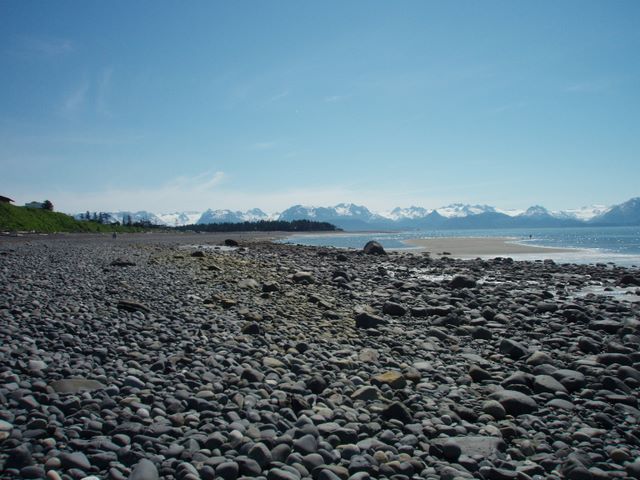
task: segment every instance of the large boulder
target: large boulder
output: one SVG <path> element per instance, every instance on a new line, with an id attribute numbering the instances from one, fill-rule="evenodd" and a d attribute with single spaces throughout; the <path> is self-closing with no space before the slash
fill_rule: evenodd
<path id="1" fill-rule="evenodd" d="M 367 312 L 362 312 L 357 314 L 355 318 L 356 328 L 365 328 L 363 329 L 375 328 L 386 325 L 388 323 L 385 319 Z"/>
<path id="2" fill-rule="evenodd" d="M 474 288 L 477 284 L 476 280 L 466 275 L 457 275 L 450 281 L 449 286 L 454 289 L 470 288 Z"/>
<path id="3" fill-rule="evenodd" d="M 508 415 L 517 416 L 523 414 L 529 414 L 534 412 L 538 409 L 538 405 L 534 399 L 527 395 L 518 391 L 510 390 L 502 390 L 491 395 L 491 398 L 501 403 Z"/>
<path id="4" fill-rule="evenodd" d="M 363 249 L 363 253 L 370 255 L 386 255 L 386 252 L 383 247 L 379 242 L 375 241 L 371 241 L 367 242 Z"/>

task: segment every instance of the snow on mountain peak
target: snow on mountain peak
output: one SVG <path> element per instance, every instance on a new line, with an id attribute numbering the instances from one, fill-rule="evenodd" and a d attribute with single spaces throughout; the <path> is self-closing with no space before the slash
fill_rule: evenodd
<path id="1" fill-rule="evenodd" d="M 395 221 L 403 219 L 415 219 L 424 218 L 434 210 L 429 210 L 422 207 L 411 206 L 406 208 L 398 207 L 395 208 L 389 212 L 381 213 L 381 216 Z"/>
<path id="2" fill-rule="evenodd" d="M 494 207 L 487 205 L 479 205 L 481 204 L 473 205 L 457 203 L 435 209 L 441 215 L 448 218 L 459 217 L 463 217 L 496 211 Z"/>
<path id="3" fill-rule="evenodd" d="M 550 216 L 550 215 L 549 211 L 545 208 L 539 205 L 535 205 L 530 207 L 525 211 L 523 215 L 529 217 L 535 217 Z"/>

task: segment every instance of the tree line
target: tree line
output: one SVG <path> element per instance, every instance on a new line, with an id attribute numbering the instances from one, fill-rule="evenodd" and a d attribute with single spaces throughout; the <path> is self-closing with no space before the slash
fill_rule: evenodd
<path id="1" fill-rule="evenodd" d="M 299 232 L 318 231 L 337 231 L 341 230 L 331 223 L 306 220 L 295 220 L 291 221 L 277 220 L 259 220 L 261 221 L 251 222 L 247 221 L 239 223 L 232 223 L 228 222 L 224 223 L 200 224 L 175 227 L 176 230 L 183 231 L 214 232 L 245 232 L 259 231 L 263 232 L 274 231 Z"/>
<path id="2" fill-rule="evenodd" d="M 129 214 L 125 214 L 122 219 L 122 221 L 116 220 L 108 213 L 104 212 L 93 212 L 87 211 L 78 215 L 78 219 L 82 221 L 90 221 L 105 225 L 126 226 L 148 228 L 158 228 L 159 226 L 147 220 L 140 220 L 134 221 L 132 216 Z"/>

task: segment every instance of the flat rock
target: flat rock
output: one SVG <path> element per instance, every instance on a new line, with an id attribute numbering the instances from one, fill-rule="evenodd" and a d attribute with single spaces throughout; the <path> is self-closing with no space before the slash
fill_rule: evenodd
<path id="1" fill-rule="evenodd" d="M 130 300 L 122 299 L 124 300 L 119 300 L 117 304 L 117 308 L 123 310 L 131 312 L 138 312 L 138 311 L 147 313 L 150 312 L 150 308 L 144 304 L 140 302 L 134 300 Z"/>
<path id="2" fill-rule="evenodd" d="M 50 383 L 51 388 L 58 393 L 77 393 L 83 391 L 92 391 L 106 387 L 103 384 L 95 380 L 79 378 L 68 379 L 56 380 Z"/>
<path id="3" fill-rule="evenodd" d="M 404 388 L 407 384 L 406 380 L 403 374 L 399 372 L 395 371 L 388 371 L 381 374 L 375 376 L 370 380 L 375 385 L 388 385 L 394 389 L 400 389 Z"/>
<path id="4" fill-rule="evenodd" d="M 453 442 L 460 447 L 462 454 L 470 457 L 479 456 L 484 458 L 493 457 L 499 452 L 506 450 L 506 444 L 501 438 L 488 436 L 455 436 L 457 437 L 441 438 L 437 438 L 429 440 L 434 444 L 443 445 L 448 442 Z"/>

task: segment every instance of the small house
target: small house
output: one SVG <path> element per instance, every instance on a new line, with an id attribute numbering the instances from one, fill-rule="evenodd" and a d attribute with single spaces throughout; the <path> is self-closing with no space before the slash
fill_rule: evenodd
<path id="1" fill-rule="evenodd" d="M 32 201 L 33 202 L 26 203 L 25 206 L 26 208 L 35 209 L 42 209 L 44 208 L 44 204 L 42 202 Z"/>
<path id="2" fill-rule="evenodd" d="M 12 203 L 15 201 L 11 199 L 11 198 L 0 195 L 0 203 Z"/>

